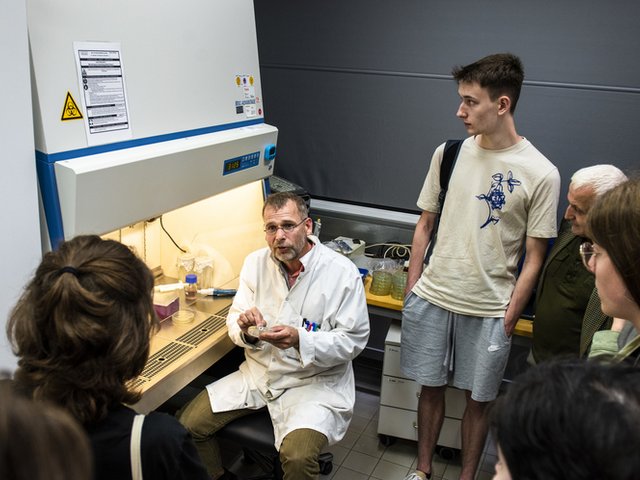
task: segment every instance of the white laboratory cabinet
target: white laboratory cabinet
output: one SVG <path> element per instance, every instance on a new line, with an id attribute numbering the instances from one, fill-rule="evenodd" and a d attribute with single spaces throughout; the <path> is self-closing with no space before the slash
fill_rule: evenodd
<path id="1" fill-rule="evenodd" d="M 399 322 L 395 321 L 391 324 L 385 340 L 385 351 L 384 355 L 380 401 L 378 431 L 381 442 L 388 445 L 396 438 L 408 439 L 417 441 L 418 437 L 417 422 L 417 408 L 421 387 L 416 382 L 405 377 L 402 373 L 400 367 L 401 337 L 401 328 Z M 445 394 L 446 399 L 445 416 L 438 443 L 441 455 L 446 456 L 461 448 L 460 425 L 466 403 L 464 391 L 448 387 Z"/>

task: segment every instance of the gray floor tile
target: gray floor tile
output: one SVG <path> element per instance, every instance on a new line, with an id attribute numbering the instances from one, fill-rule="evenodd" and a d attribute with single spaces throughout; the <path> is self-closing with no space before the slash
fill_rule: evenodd
<path id="1" fill-rule="evenodd" d="M 408 474 L 410 470 L 405 466 L 403 466 L 383 460 L 376 465 L 376 466 L 370 478 L 380 479 L 381 480 L 402 480 Z"/>
<path id="2" fill-rule="evenodd" d="M 370 421 L 365 429 L 363 433 L 363 435 L 365 435 L 378 438 L 378 417 L 376 414 Z"/>
<path id="3" fill-rule="evenodd" d="M 331 445 L 326 450 L 332 453 L 334 457 L 333 461 L 334 467 L 341 465 L 344 460 L 350 451 L 350 449 L 343 447 L 339 445 Z"/>
<path id="4" fill-rule="evenodd" d="M 369 423 L 371 419 L 369 418 L 361 417 L 354 415 L 350 423 L 349 430 L 351 432 L 355 432 L 358 436 L 363 432 Z"/>
<path id="5" fill-rule="evenodd" d="M 349 469 L 345 467 L 340 467 L 331 480 L 368 480 L 370 476 Z"/>
<path id="6" fill-rule="evenodd" d="M 341 446 L 350 450 L 353 446 L 358 438 L 359 438 L 360 434 L 350 430 L 348 430 L 343 438 L 337 445 Z"/>
<path id="7" fill-rule="evenodd" d="M 379 459 L 383 454 L 386 448 L 382 445 L 380 443 L 376 437 L 370 437 L 363 434 L 355 443 L 352 450 L 370 455 Z"/>
<path id="8" fill-rule="evenodd" d="M 412 465 L 417 456 L 417 443 L 401 440 L 397 440 L 395 443 L 387 447 L 382 457 L 384 460 L 401 465 L 409 467 Z"/>
<path id="9" fill-rule="evenodd" d="M 452 464 L 448 464 L 442 476 L 443 480 L 458 480 L 461 471 L 461 467 L 460 465 Z"/>
<path id="10" fill-rule="evenodd" d="M 345 459 L 342 464 L 343 467 L 368 475 L 370 475 L 379 461 L 379 458 L 368 455 L 352 450 Z"/>

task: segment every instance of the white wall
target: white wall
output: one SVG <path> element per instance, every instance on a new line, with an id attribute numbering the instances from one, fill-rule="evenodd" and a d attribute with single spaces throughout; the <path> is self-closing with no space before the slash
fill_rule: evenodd
<path id="1" fill-rule="evenodd" d="M 0 91 L 2 95 L 2 112 L 0 119 L 0 208 L 0 369 L 14 369 L 17 360 L 10 350 L 5 333 L 5 328 L 7 316 L 23 287 L 41 258 L 37 188 L 35 167 L 27 33 L 25 0 L 0 1 L 0 56 L 3 60 L 3 73 L 0 77 Z"/>

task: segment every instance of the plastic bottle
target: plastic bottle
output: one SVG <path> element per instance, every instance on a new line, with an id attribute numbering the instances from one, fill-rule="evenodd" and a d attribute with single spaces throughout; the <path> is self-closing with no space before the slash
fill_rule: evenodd
<path id="1" fill-rule="evenodd" d="M 198 287 L 197 284 L 197 274 L 187 274 L 185 278 L 186 282 L 184 289 L 184 294 L 186 302 L 191 302 L 196 300 Z"/>

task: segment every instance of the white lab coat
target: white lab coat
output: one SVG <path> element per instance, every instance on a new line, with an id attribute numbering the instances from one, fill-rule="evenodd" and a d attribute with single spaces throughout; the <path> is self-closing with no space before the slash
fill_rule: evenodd
<path id="1" fill-rule="evenodd" d="M 365 348 L 369 334 L 369 321 L 363 284 L 357 268 L 351 261 L 321 244 L 316 237 L 308 236 L 315 245 L 301 260 L 305 267 L 290 291 L 280 263 L 272 257 L 268 247 L 251 253 L 245 260 L 240 276 L 240 284 L 227 319 L 228 333 L 233 342 L 245 349 L 245 360 L 238 371 L 212 384 L 207 387 L 213 412 L 268 406 L 274 427 L 276 449 L 280 446 L 283 438 L 291 431 L 302 428 L 310 428 L 326 435 L 330 444 L 338 442 L 344 435 L 351 420 L 355 398 L 355 384 L 351 361 Z M 254 345 L 246 343 L 237 322 L 239 314 L 254 306 L 260 310 L 270 326 L 280 324 L 297 327 L 299 335 L 299 349 L 291 348 L 282 350 L 260 341 Z M 317 331 L 308 331 L 302 326 L 305 319 L 319 326 Z"/>

